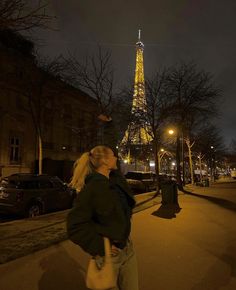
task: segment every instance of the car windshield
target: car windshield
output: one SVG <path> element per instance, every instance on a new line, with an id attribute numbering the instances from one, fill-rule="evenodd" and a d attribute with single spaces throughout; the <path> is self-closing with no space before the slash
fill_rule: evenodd
<path id="1" fill-rule="evenodd" d="M 1 179 L 0 188 L 9 188 L 26 189 L 33 189 L 38 188 L 38 182 L 35 180 L 20 180 L 4 178 L 2 181 Z"/>
<path id="2" fill-rule="evenodd" d="M 152 179 L 152 177 L 150 173 L 147 173 L 143 174 L 142 180 L 143 179 Z"/>
<path id="3" fill-rule="evenodd" d="M 146 179 L 152 179 L 154 177 L 152 173 L 148 173 L 134 172 L 129 172 L 126 174 L 126 178 L 129 179 L 141 180 Z"/>
<path id="4" fill-rule="evenodd" d="M 126 178 L 128 179 L 132 179 L 141 180 L 141 174 L 134 172 L 129 172 L 126 174 Z"/>

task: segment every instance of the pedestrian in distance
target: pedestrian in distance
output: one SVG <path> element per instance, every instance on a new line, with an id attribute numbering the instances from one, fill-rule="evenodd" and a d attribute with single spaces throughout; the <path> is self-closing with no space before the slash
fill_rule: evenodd
<path id="1" fill-rule="evenodd" d="M 130 238 L 132 210 L 135 204 L 133 196 L 125 179 L 117 169 L 117 158 L 111 148 L 102 145 L 94 147 L 90 152 L 85 152 L 75 163 L 71 186 L 77 190 L 78 194 L 74 206 L 68 215 L 67 220 L 67 230 L 69 239 L 80 247 L 94 258 L 98 267 L 102 267 L 104 254 L 104 244 L 103 237 L 107 237 L 110 241 L 111 245 L 111 254 L 116 276 L 117 284 L 116 288 L 112 288 L 112 290 L 138 290 L 138 278 L 136 257 L 132 242 Z"/>

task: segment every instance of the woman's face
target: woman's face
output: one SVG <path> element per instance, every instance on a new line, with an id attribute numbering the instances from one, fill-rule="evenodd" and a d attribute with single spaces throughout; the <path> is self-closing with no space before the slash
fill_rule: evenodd
<path id="1" fill-rule="evenodd" d="M 114 153 L 110 148 L 109 150 L 104 159 L 105 159 L 105 165 L 111 170 L 117 169 L 117 158 L 114 154 Z"/>

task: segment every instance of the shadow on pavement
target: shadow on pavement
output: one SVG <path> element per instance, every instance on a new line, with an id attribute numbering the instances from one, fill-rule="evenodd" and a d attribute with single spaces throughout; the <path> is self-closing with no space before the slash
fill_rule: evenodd
<path id="1" fill-rule="evenodd" d="M 216 253 L 212 252 L 212 254 L 218 258 L 215 261 L 208 269 L 204 276 L 190 289 L 193 290 L 200 290 L 205 289 L 206 285 L 208 285 L 208 289 L 236 289 L 235 287 L 236 283 L 232 281 L 235 281 L 236 273 L 236 244 L 234 239 L 220 256 L 216 255 Z M 224 271 L 222 271 L 222 262 L 226 264 L 229 267 L 227 275 L 224 275 Z"/>
<path id="2" fill-rule="evenodd" d="M 183 190 L 184 193 L 197 197 L 205 199 L 213 203 L 231 211 L 236 212 L 236 203 L 233 202 L 222 198 L 220 198 L 209 196 L 199 194 L 195 193 L 185 190 Z"/>
<path id="3" fill-rule="evenodd" d="M 169 219 L 176 218 L 176 214 L 180 212 L 181 210 L 180 206 L 177 204 L 167 204 L 165 205 L 161 205 L 159 209 L 158 210 L 153 212 L 152 215 L 162 218 Z"/>
<path id="4" fill-rule="evenodd" d="M 63 290 L 67 289 L 72 290 L 85 290 L 89 289 L 85 285 L 84 276 L 86 271 L 77 263 L 63 250 L 60 250 L 56 253 L 52 254 L 44 258 L 40 261 L 40 265 L 43 271 L 43 273 L 40 280 L 39 279 L 38 288 L 40 290 Z"/>

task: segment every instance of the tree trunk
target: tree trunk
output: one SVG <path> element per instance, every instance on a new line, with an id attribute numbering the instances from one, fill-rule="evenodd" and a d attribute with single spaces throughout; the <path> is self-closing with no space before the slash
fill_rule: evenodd
<path id="1" fill-rule="evenodd" d="M 181 153 L 182 157 L 181 155 L 182 163 L 182 171 L 183 185 L 185 185 L 185 170 L 184 155 L 184 141 L 183 136 L 183 132 L 182 130 L 181 137 L 181 151 L 182 155 Z"/>
<path id="2" fill-rule="evenodd" d="M 42 161 L 43 157 L 42 150 L 42 139 L 40 133 L 38 136 L 38 174 L 42 174 Z"/>
<path id="3" fill-rule="evenodd" d="M 156 180 L 157 186 L 157 194 L 159 194 L 160 190 L 160 186 L 159 171 L 159 152 L 158 154 L 159 150 L 158 145 L 156 142 L 153 142 L 153 146 L 155 165 Z"/>
<path id="4" fill-rule="evenodd" d="M 199 162 L 200 172 L 200 182 L 202 182 L 202 158 L 200 154 L 199 158 Z"/>
<path id="5" fill-rule="evenodd" d="M 158 157 L 158 170 L 161 171 L 161 158 L 159 152 L 157 153 Z"/>
<path id="6" fill-rule="evenodd" d="M 183 186 L 181 177 L 181 173 L 180 158 L 180 138 L 179 133 L 177 133 L 176 148 L 176 158 L 177 174 L 177 178 L 178 188 L 181 190 L 183 190 Z"/>
<path id="7" fill-rule="evenodd" d="M 190 143 L 189 145 L 187 144 L 188 147 L 189 159 L 190 172 L 191 176 L 191 184 L 194 184 L 194 179 L 193 170 L 192 155 Z"/>

